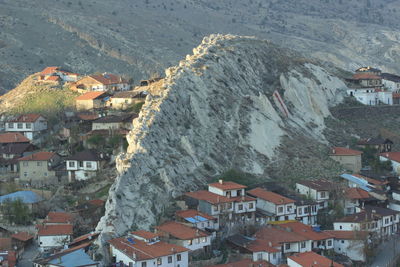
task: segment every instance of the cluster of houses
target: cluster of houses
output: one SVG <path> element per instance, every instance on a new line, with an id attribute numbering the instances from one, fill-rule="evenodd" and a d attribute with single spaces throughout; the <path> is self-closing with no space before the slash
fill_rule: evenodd
<path id="1" fill-rule="evenodd" d="M 390 105 L 395 105 L 400 104 L 400 76 L 393 74 L 388 73 L 384 73 L 379 69 L 371 67 L 362 67 L 357 69 L 351 78 L 347 79 L 349 89 L 347 90 L 347 94 L 354 97 L 358 101 L 363 104 L 368 105 L 379 105 L 383 104 Z"/>

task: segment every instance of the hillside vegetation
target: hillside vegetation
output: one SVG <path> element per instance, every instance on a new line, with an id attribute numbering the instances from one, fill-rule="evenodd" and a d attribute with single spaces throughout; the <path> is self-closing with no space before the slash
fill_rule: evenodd
<path id="1" fill-rule="evenodd" d="M 34 74 L 25 79 L 22 83 L 12 90 L 0 97 L 0 114 L 12 114 L 35 113 L 40 113 L 49 118 L 57 117 L 62 111 L 73 108 L 75 102 L 74 100 L 79 94 L 64 87 L 47 84 L 36 84 L 35 77 L 38 74 Z"/>

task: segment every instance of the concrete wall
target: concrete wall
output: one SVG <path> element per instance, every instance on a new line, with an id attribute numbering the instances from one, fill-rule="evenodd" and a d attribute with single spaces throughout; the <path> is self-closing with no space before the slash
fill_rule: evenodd
<path id="1" fill-rule="evenodd" d="M 346 168 L 346 169 L 351 171 L 357 173 L 361 170 L 362 166 L 361 159 L 361 155 L 351 155 L 347 156 L 339 155 L 330 155 L 330 157 L 334 160 L 338 162 Z"/>
<path id="2" fill-rule="evenodd" d="M 335 239 L 334 242 L 334 251 L 339 254 L 342 254 L 347 256 L 352 260 L 365 262 L 366 259 L 364 251 L 364 242 L 360 240 L 349 240 Z"/>
<path id="3" fill-rule="evenodd" d="M 29 180 L 41 180 L 50 178 L 55 176 L 55 172 L 51 170 L 49 170 L 48 162 L 46 161 L 20 161 L 19 164 L 19 170 L 20 180 L 28 181 Z"/>

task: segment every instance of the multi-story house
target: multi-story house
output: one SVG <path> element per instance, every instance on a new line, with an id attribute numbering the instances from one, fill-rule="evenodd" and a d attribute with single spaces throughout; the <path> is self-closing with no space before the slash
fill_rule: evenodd
<path id="1" fill-rule="evenodd" d="M 288 257 L 287 260 L 287 266 L 290 267 L 309 267 L 318 266 L 323 267 L 321 266 L 332 267 L 344 267 L 344 265 L 337 263 L 332 260 L 328 258 L 311 251 L 312 252 L 307 252 L 295 254 Z"/>
<path id="2" fill-rule="evenodd" d="M 319 205 L 319 209 L 328 207 L 329 196 L 330 192 L 334 187 L 332 182 L 329 181 L 324 179 L 319 179 L 321 180 L 307 180 L 301 181 L 296 183 L 296 191 L 300 194 L 310 198 L 316 201 Z"/>
<path id="3" fill-rule="evenodd" d="M 68 177 L 69 181 L 82 180 L 86 180 L 95 177 L 104 164 L 105 160 L 103 154 L 99 153 L 95 150 L 84 150 L 75 154 L 71 156 L 66 159 L 66 168 L 68 172 Z"/>
<path id="4" fill-rule="evenodd" d="M 343 147 L 333 147 L 329 156 L 334 160 L 338 162 L 346 168 L 346 169 L 356 173 L 360 171 L 362 166 L 361 162 L 361 158 L 362 152 L 360 151 L 355 150 Z"/>
<path id="5" fill-rule="evenodd" d="M 94 75 L 87 76 L 77 81 L 75 84 L 71 85 L 71 90 L 75 90 L 79 92 L 98 91 L 125 91 L 130 89 L 129 82 L 120 76 L 112 74 L 106 73 Z"/>
<path id="6" fill-rule="evenodd" d="M 186 193 L 187 201 L 188 205 L 198 208 L 202 212 L 208 214 L 217 218 L 220 225 L 228 223 L 240 223 L 253 222 L 255 221 L 256 199 L 245 195 L 245 190 L 246 186 L 231 182 L 219 180 L 220 182 L 209 184 L 209 191 L 202 190 L 200 191 Z"/>
<path id="7" fill-rule="evenodd" d="M 58 247 L 62 247 L 68 244 L 72 239 L 73 232 L 73 228 L 72 224 L 60 224 L 48 225 L 37 225 L 38 230 L 37 234 L 37 238 L 39 246 L 42 250 L 45 250 Z"/>
<path id="8" fill-rule="evenodd" d="M 45 152 L 41 151 L 43 152 L 38 152 L 18 159 L 19 167 L 19 179 L 23 181 L 43 181 L 52 178 L 56 177 L 57 171 L 56 173 L 55 167 L 59 165 L 60 161 L 60 156 L 53 152 Z"/>
<path id="9" fill-rule="evenodd" d="M 182 222 L 188 224 L 189 224 L 196 228 L 203 230 L 218 230 L 219 228 L 218 219 L 214 217 L 199 211 L 191 209 L 187 209 L 189 210 L 181 210 L 176 212 L 175 214 L 177 219 Z"/>
<path id="10" fill-rule="evenodd" d="M 158 235 L 147 231 L 137 231 L 131 233 L 126 237 L 122 237 L 109 240 L 110 248 L 110 255 L 111 253 L 113 263 L 121 263 L 125 266 L 140 267 L 149 267 L 153 266 L 166 267 L 189 267 L 188 252 L 190 250 L 182 246 L 167 243 L 160 240 Z"/>
<path id="11" fill-rule="evenodd" d="M 369 233 L 365 231 L 349 231 L 327 230 L 326 233 L 334 237 L 334 251 L 339 254 L 342 254 L 348 257 L 353 261 L 361 262 L 365 262 L 366 258 L 365 247 L 368 241 Z"/>
<path id="12" fill-rule="evenodd" d="M 275 216 L 275 221 L 294 220 L 296 216 L 295 200 L 290 199 L 286 197 L 273 192 L 268 191 L 264 189 L 258 187 L 247 192 L 251 196 L 256 197 L 257 199 L 256 208 L 271 213 Z"/>
<path id="13" fill-rule="evenodd" d="M 394 92 L 400 92 L 400 76 L 388 73 L 382 73 L 381 75 L 383 84 L 389 91 Z"/>
<path id="14" fill-rule="evenodd" d="M 193 251 L 200 251 L 209 252 L 211 243 L 212 235 L 202 230 L 192 227 L 186 225 L 175 221 L 169 221 L 171 222 L 166 222 L 161 225 L 156 227 L 157 234 L 162 237 L 170 243 L 176 244 L 184 247 Z"/>
<path id="15" fill-rule="evenodd" d="M 307 225 L 316 225 L 317 223 L 318 208 L 318 204 L 316 201 L 297 198 L 295 198 L 296 202 L 295 203 L 296 214 L 295 215 L 295 219 L 300 222 Z"/>
<path id="16" fill-rule="evenodd" d="M 33 141 L 38 138 L 43 131 L 47 130 L 48 127 L 46 118 L 39 114 L 27 114 L 19 116 L 15 119 L 8 121 L 6 124 L 5 130 L 8 132 L 18 132 L 22 134 L 29 139 Z"/>

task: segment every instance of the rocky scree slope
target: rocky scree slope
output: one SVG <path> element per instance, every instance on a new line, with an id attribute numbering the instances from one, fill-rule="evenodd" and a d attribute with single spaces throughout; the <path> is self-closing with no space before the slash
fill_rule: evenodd
<path id="1" fill-rule="evenodd" d="M 156 92 L 148 96 L 138 118 L 134 120 L 134 127 L 127 137 L 129 144 L 127 153 L 120 155 L 117 160 L 117 167 L 119 175 L 110 190 L 105 215 L 98 224 L 97 229 L 103 232 L 102 237 L 106 239 L 109 233 L 120 235 L 129 229 L 140 228 L 146 229 L 155 224 L 168 206 L 171 198 L 179 196 L 187 190 L 194 190 L 208 183 L 208 179 L 233 168 L 262 177 L 269 177 L 265 170 L 279 156 L 278 151 L 283 138 L 290 138 L 292 133 L 310 138 L 314 142 L 326 143 L 322 132 L 325 127 L 323 118 L 330 115 L 329 107 L 342 101 L 345 87 L 342 81 L 317 64 L 304 59 L 296 53 L 276 46 L 269 42 L 250 37 L 241 37 L 229 35 L 212 35 L 205 38 L 199 46 L 177 66 L 166 70 L 166 77 Z M 280 111 L 272 95 L 277 88 L 281 92 L 290 113 L 287 117 Z"/>

